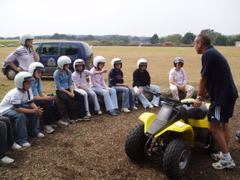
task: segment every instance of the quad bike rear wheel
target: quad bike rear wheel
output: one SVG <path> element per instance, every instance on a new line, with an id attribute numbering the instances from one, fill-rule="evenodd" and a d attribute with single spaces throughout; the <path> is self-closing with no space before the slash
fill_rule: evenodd
<path id="1" fill-rule="evenodd" d="M 174 139 L 174 140 L 170 142 L 165 151 L 163 158 L 163 165 L 162 163 L 163 169 L 169 178 L 172 178 L 177 179 L 182 177 L 186 172 L 188 168 L 190 160 L 191 154 L 191 148 L 188 142 L 185 140 L 181 138 L 177 138 L 179 139 Z"/>
<path id="2" fill-rule="evenodd" d="M 139 160 L 144 159 L 145 155 L 145 144 L 147 143 L 148 137 L 145 136 L 144 131 L 144 126 L 143 124 L 139 124 L 132 129 L 127 137 L 125 144 L 125 152 L 130 159 L 135 160 Z"/>

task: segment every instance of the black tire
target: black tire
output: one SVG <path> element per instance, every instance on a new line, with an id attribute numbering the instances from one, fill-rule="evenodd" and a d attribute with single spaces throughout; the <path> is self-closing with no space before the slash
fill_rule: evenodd
<path id="1" fill-rule="evenodd" d="M 148 139 L 149 138 L 145 136 L 144 131 L 144 125 L 142 124 L 136 126 L 132 129 L 127 137 L 125 144 L 125 152 L 130 159 L 133 160 L 141 160 L 145 158 L 145 145 Z"/>
<path id="2" fill-rule="evenodd" d="M 188 142 L 185 140 L 181 138 L 177 139 L 176 139 L 171 142 L 170 142 L 165 151 L 163 158 L 163 164 L 162 164 L 164 172 L 166 173 L 169 178 L 171 178 L 178 179 L 183 177 L 187 170 L 189 165 L 191 154 L 191 148 Z"/>
<path id="3" fill-rule="evenodd" d="M 13 69 L 14 68 L 8 67 L 6 71 L 6 77 L 10 80 L 14 80 L 15 77 L 18 72 Z"/>

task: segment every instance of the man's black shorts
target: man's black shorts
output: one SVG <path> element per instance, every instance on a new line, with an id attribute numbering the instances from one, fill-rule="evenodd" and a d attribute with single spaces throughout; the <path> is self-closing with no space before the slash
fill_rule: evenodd
<path id="1" fill-rule="evenodd" d="M 234 108 L 236 100 L 231 100 L 233 101 L 228 102 L 224 105 L 222 106 L 218 106 L 210 105 L 208 113 L 208 121 L 211 122 L 217 122 L 228 123 L 230 118 L 232 117 L 234 110 Z"/>

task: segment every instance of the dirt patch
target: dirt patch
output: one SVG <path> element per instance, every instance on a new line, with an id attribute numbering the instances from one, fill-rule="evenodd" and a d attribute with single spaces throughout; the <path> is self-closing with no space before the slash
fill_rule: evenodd
<path id="1" fill-rule="evenodd" d="M 125 140 L 128 134 L 133 127 L 141 122 L 138 120 L 138 116 L 147 110 L 140 108 L 138 110 L 128 114 L 122 113 L 116 117 L 112 117 L 108 115 L 104 115 L 100 116 L 94 115 L 90 122 L 83 122 L 71 125 L 67 128 L 56 128 L 55 134 L 45 134 L 45 139 L 28 138 L 33 147 L 16 151 L 10 151 L 6 154 L 15 159 L 14 163 L 6 166 L 0 165 L 0 175 L 1 179 L 168 179 L 162 170 L 160 159 L 154 159 L 150 161 L 134 162 L 127 157 L 124 151 Z M 210 167 L 213 161 L 205 151 L 199 149 L 192 152 L 191 164 L 188 172 L 183 179 L 192 179 L 196 180 L 200 179 L 227 180 L 240 179 L 240 146 L 235 139 L 235 132 L 240 126 L 239 116 L 240 112 L 240 102 L 238 99 L 235 109 L 235 113 L 230 122 L 231 138 L 230 147 L 230 151 L 236 163 L 236 168 L 233 170 L 216 170 Z M 157 113 L 159 109 L 155 108 L 146 111 Z"/>

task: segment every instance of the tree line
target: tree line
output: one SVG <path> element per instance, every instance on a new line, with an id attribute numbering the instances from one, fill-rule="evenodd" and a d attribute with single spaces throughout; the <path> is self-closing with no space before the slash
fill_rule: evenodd
<path id="1" fill-rule="evenodd" d="M 72 40 L 87 41 L 91 41 L 92 46 L 93 45 L 104 45 L 108 46 L 115 45 L 139 45 L 141 44 L 147 46 L 164 46 L 164 42 L 165 43 L 170 41 L 172 46 L 193 46 L 194 38 L 195 40 L 196 35 L 190 32 L 187 32 L 184 36 L 177 34 L 169 35 L 164 37 L 160 37 L 156 34 L 155 33 L 152 37 L 138 36 L 134 36 L 112 35 L 76 35 L 62 34 L 56 33 L 52 35 L 39 35 L 35 36 L 35 39 L 59 39 Z M 236 41 L 240 41 L 240 34 L 236 35 L 229 36 L 223 35 L 220 33 L 216 32 L 212 29 L 204 29 L 199 33 L 204 33 L 209 34 L 210 37 L 213 45 L 226 46 L 234 46 Z M 19 39 L 19 36 L 15 37 L 11 37 L 3 38 L 5 37 L 0 37 L 0 39 Z"/>

